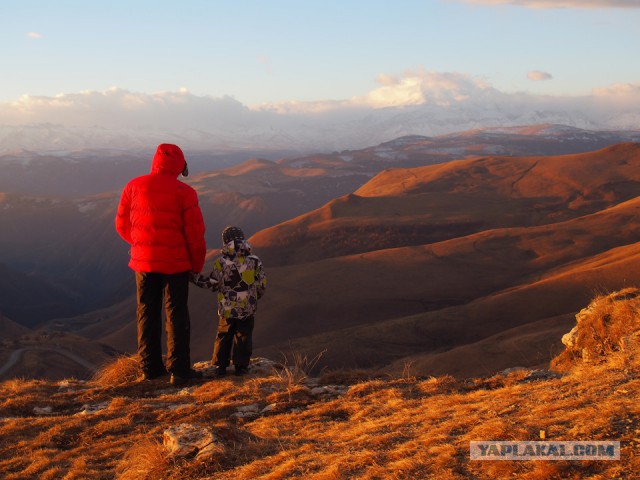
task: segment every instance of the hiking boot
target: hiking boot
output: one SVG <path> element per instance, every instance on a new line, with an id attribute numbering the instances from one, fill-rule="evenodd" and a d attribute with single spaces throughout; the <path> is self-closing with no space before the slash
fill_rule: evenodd
<path id="1" fill-rule="evenodd" d="M 198 379 L 203 379 L 203 373 L 193 369 L 191 369 L 185 374 L 172 373 L 170 379 L 170 384 L 177 387 L 182 386 L 188 384 L 191 380 Z"/>
<path id="2" fill-rule="evenodd" d="M 142 378 L 145 381 L 149 381 L 157 379 L 165 376 L 169 374 L 168 373 L 166 369 L 161 369 L 163 370 L 153 371 L 143 371 Z"/>
<path id="3" fill-rule="evenodd" d="M 189 383 L 190 379 L 189 377 L 181 376 L 174 373 L 172 373 L 170 379 L 170 384 L 176 387 L 179 387 L 185 385 Z"/>
<path id="4" fill-rule="evenodd" d="M 221 377 L 226 375 L 227 374 L 226 367 L 216 367 L 214 371 L 214 375 L 217 377 Z"/>
<path id="5" fill-rule="evenodd" d="M 235 369 L 235 375 L 238 376 L 242 376 L 248 373 L 249 372 L 248 367 L 244 366 L 236 366 Z"/>

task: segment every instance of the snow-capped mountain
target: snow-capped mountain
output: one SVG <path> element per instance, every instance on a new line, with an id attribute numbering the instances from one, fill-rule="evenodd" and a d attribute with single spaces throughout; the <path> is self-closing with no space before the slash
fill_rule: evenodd
<path id="1" fill-rule="evenodd" d="M 480 104 L 466 103 L 448 107 L 427 104 L 375 109 L 353 109 L 347 112 L 321 112 L 314 116 L 306 115 L 284 114 L 273 111 L 244 111 L 243 121 L 215 122 L 204 123 L 197 128 L 170 129 L 166 127 L 133 127 L 108 128 L 97 126 L 63 126 L 49 123 L 17 126 L 0 126 L 0 154 L 9 154 L 24 151 L 55 153 L 92 149 L 125 149 L 129 151 L 140 151 L 163 142 L 179 144 L 190 150 L 236 151 L 250 149 L 299 151 L 328 151 L 363 148 L 408 135 L 433 136 L 483 128 L 505 128 L 524 125 L 557 124 L 588 130 L 640 130 L 640 113 L 622 112 L 614 116 L 603 115 L 593 110 L 563 109 L 542 105 L 538 108 L 532 108 L 531 104 L 524 101 L 519 105 L 510 98 L 510 103 L 503 105 L 499 102 Z"/>

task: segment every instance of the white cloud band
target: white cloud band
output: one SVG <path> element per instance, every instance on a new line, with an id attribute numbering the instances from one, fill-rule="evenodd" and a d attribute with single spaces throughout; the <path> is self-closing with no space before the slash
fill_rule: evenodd
<path id="1" fill-rule="evenodd" d="M 193 148 L 210 148 L 225 145 L 231 148 L 250 147 L 339 149 L 365 147 L 408 134 L 436 135 L 483 127 L 554 123 L 559 123 L 582 128 L 621 128 L 638 129 L 640 122 L 640 84 L 617 84 L 594 90 L 591 94 L 578 97 L 537 95 L 501 92 L 481 79 L 466 74 L 413 71 L 397 76 L 384 75 L 377 78 L 380 86 L 364 95 L 340 101 L 294 102 L 249 107 L 230 97 L 215 98 L 194 95 L 185 90 L 152 94 L 138 93 L 116 88 L 101 92 L 92 91 L 48 97 L 23 96 L 15 102 L 0 104 L 0 125 L 11 126 L 50 125 L 56 128 L 75 128 L 74 137 L 81 135 L 77 129 L 90 128 L 122 132 L 129 136 L 140 133 L 169 134 L 188 140 Z M 32 148 L 30 144 L 12 143 L 0 134 L 0 151 L 23 148 Z M 59 141 L 44 136 L 40 148 L 45 149 Z M 100 137 L 95 131 L 87 133 L 86 147 L 93 146 L 91 136 Z M 544 79 L 548 74 L 539 71 L 534 77 Z"/>
<path id="2" fill-rule="evenodd" d="M 640 8 L 640 0 L 456 0 L 466 3 L 482 5 L 510 5 L 541 9 L 546 8 L 582 8 L 586 9 L 607 8 Z"/>

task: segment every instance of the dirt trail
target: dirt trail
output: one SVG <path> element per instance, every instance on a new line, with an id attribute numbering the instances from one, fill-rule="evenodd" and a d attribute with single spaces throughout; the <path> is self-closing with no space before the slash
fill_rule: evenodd
<path id="1" fill-rule="evenodd" d="M 14 366 L 19 362 L 23 354 L 27 351 L 45 351 L 57 353 L 66 357 L 93 372 L 97 370 L 96 366 L 84 358 L 69 351 L 60 348 L 46 347 L 24 347 L 12 352 L 6 363 L 2 366 L 0 366 L 0 377 L 10 370 Z"/>

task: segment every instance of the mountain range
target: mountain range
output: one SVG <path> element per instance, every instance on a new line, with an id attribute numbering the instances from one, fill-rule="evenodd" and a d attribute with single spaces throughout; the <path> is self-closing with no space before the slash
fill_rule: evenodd
<path id="1" fill-rule="evenodd" d="M 597 291 L 619 288 L 637 282 L 636 260 L 640 231 L 635 223 L 640 189 L 640 152 L 638 132 L 594 132 L 559 126 L 545 125 L 515 129 L 482 130 L 438 137 L 409 136 L 366 149 L 283 158 L 278 160 L 254 159 L 219 170 L 203 171 L 187 178 L 198 192 L 208 230 L 209 262 L 216 253 L 223 225 L 241 224 L 267 268 L 270 288 L 260 307 L 255 334 L 256 352 L 274 357 L 300 352 L 312 357 L 323 352 L 319 367 L 373 367 L 396 371 L 410 361 L 423 374 L 452 373 L 460 376 L 482 374 L 519 363 L 526 367 L 544 364 L 553 355 L 576 310 Z M 135 350 L 134 287 L 127 264 L 127 248 L 112 229 L 119 193 L 113 191 L 80 197 L 6 193 L 0 198 L 0 218 L 3 226 L 2 243 L 0 312 L 14 324 L 100 341 L 119 351 Z M 215 328 L 214 301 L 209 292 L 192 289 L 193 358 L 204 359 L 210 356 Z M 480 351 L 486 353 L 482 364 L 471 361 Z"/>
<path id="2" fill-rule="evenodd" d="M 127 268 L 127 249 L 112 227 L 120 189 L 130 177 L 147 173 L 151 152 L 145 159 L 138 150 L 131 153 L 113 150 L 81 151 L 55 155 L 24 152 L 0 157 L 3 168 L 0 174 L 0 223 L 4 226 L 0 240 L 0 263 L 20 274 L 11 275 L 12 287 L 20 291 L 42 290 L 34 302 L 21 302 L 7 289 L 0 291 L 0 311 L 31 327 L 58 318 L 105 307 L 123 299 L 130 288 L 130 274 Z M 185 179 L 198 190 L 207 225 L 207 240 L 209 247 L 218 247 L 220 229 L 231 223 L 241 223 L 247 233 L 253 233 L 310 211 L 337 197 L 354 191 L 384 168 L 413 167 L 484 155 L 543 155 L 589 151 L 609 145 L 640 138 L 640 131 L 587 131 L 559 125 L 540 125 L 527 127 L 478 130 L 437 137 L 409 136 L 366 149 L 288 157 L 274 161 L 267 158 L 255 158 L 239 163 L 243 153 L 208 152 L 194 153 L 188 156 L 193 175 Z M 46 299 L 51 295 L 51 291 L 59 305 L 52 308 Z M 38 279 L 35 283 L 27 279 L 30 274 Z M 101 278 L 98 285 L 92 278 Z"/>
<path id="3" fill-rule="evenodd" d="M 408 362 L 421 375 L 452 374 L 463 376 L 486 374 L 517 365 L 532 367 L 543 365 L 559 350 L 562 332 L 567 331 L 578 308 L 596 293 L 633 285 L 639 281 L 640 228 L 636 221 L 640 204 L 640 144 L 623 144 L 590 153 L 542 157 L 491 157 L 451 162 L 446 164 L 382 172 L 359 189 L 316 210 L 255 234 L 250 240 L 268 267 L 269 290 L 261 304 L 255 334 L 256 351 L 273 358 L 297 352 L 311 358 L 322 353 L 320 367 L 375 367 L 397 372 Z M 136 303 L 133 298 L 100 313 L 101 325 L 95 338 L 130 352 L 135 346 L 135 325 L 130 319 Z M 191 300 L 192 319 L 198 335 L 192 349 L 199 358 L 208 358 L 215 329 L 213 295 L 194 289 Z M 90 316 L 74 323 L 78 327 L 92 320 Z M 92 335 L 84 326 L 77 333 Z M 104 322 L 111 325 L 106 336 Z"/>
<path id="4" fill-rule="evenodd" d="M 610 110 L 592 98 L 575 98 L 559 105 L 555 99 L 534 98 L 524 95 L 506 95 L 495 92 L 485 92 L 484 98 L 446 101 L 442 103 L 430 101 L 416 105 L 401 105 L 375 109 L 355 106 L 335 109 L 338 105 L 319 107 L 312 113 L 297 109 L 295 104 L 251 109 L 230 98 L 225 99 L 226 108 L 217 115 L 211 114 L 198 118 L 181 118 L 181 129 L 169 128 L 160 118 L 146 119 L 136 117 L 133 111 L 131 117 L 105 123 L 106 118 L 98 119 L 105 125 L 65 125 L 50 123 L 0 126 L 0 154 L 29 150 L 47 152 L 113 148 L 132 150 L 162 143 L 188 144 L 197 150 L 217 151 L 268 150 L 325 151 L 363 148 L 392 140 L 399 137 L 416 134 L 437 136 L 483 128 L 517 127 L 523 125 L 555 124 L 590 130 L 614 130 L 637 129 L 640 119 L 634 104 L 618 105 Z M 159 117 L 164 117 L 168 114 L 163 110 Z"/>

